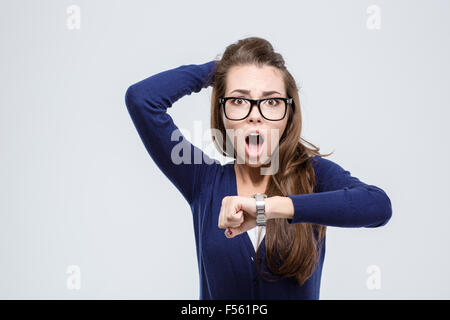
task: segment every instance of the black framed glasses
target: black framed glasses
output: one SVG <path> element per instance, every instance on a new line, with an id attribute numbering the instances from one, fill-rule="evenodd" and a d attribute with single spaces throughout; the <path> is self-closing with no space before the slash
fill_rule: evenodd
<path id="1" fill-rule="evenodd" d="M 248 117 L 251 112 L 254 105 L 257 105 L 259 111 L 263 118 L 272 121 L 277 121 L 281 120 L 285 117 L 288 105 L 293 105 L 293 99 L 291 98 L 275 97 L 256 100 L 240 97 L 224 97 L 219 99 L 219 108 L 223 105 L 225 117 L 230 120 L 242 120 Z"/>

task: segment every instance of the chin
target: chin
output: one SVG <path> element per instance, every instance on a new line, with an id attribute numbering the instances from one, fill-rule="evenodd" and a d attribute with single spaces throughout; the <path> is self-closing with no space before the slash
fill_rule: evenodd
<path id="1" fill-rule="evenodd" d="M 265 166 L 270 166 L 270 164 L 271 156 L 267 156 L 261 155 L 258 159 L 254 159 L 254 157 L 250 163 L 250 160 L 247 154 L 245 161 L 245 164 L 250 167 L 255 168 L 257 168 Z"/>
<path id="2" fill-rule="evenodd" d="M 250 167 L 254 168 L 258 168 L 262 166 L 262 164 L 260 163 L 249 163 L 249 161 L 245 161 L 247 162 L 245 164 Z"/>

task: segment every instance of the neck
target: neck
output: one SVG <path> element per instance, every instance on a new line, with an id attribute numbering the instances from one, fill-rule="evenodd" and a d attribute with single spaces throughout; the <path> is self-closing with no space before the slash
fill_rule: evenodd
<path id="1" fill-rule="evenodd" d="M 236 177 L 240 184 L 245 186 L 245 190 L 246 189 L 258 190 L 256 192 L 264 193 L 270 178 L 270 175 L 261 175 L 261 167 L 252 167 L 245 164 L 238 164 L 235 160 L 234 165 Z"/>

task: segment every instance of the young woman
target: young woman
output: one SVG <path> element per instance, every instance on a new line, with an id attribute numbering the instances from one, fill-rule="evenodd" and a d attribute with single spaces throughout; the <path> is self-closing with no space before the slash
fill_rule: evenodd
<path id="1" fill-rule="evenodd" d="M 228 46 L 221 59 L 201 64 L 190 64 L 156 74 L 130 86 L 126 92 L 125 101 L 132 120 L 151 158 L 177 188 L 190 205 L 193 219 L 200 281 L 200 299 L 319 299 L 321 275 L 325 251 L 326 227 L 380 227 L 388 222 L 392 213 L 390 198 L 378 187 L 364 183 L 337 164 L 324 158 L 312 143 L 309 148 L 301 137 L 302 121 L 298 90 L 295 80 L 286 68 L 282 56 L 274 51 L 270 43 L 262 38 L 250 37 Z M 215 145 L 224 155 L 235 159 L 224 165 L 210 157 L 188 141 L 178 130 L 167 110 L 178 99 L 212 85 L 211 124 Z M 257 240 L 255 230 L 260 232 Z"/>

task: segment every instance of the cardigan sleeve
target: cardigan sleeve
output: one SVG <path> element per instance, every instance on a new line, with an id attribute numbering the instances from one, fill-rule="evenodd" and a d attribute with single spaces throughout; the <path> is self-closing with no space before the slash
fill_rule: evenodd
<path id="1" fill-rule="evenodd" d="M 371 228 L 383 226 L 389 221 L 392 215 L 391 201 L 385 192 L 380 188 L 376 186 L 367 184 L 361 181 L 339 165 L 330 160 L 319 157 L 319 163 L 316 169 L 315 167 L 318 184 L 318 192 L 310 194 L 300 194 L 286 195 L 292 200 L 294 208 L 294 215 L 292 219 L 287 219 L 289 224 L 298 223 L 307 223 L 341 227 L 367 227 Z"/>
<path id="2" fill-rule="evenodd" d="M 205 63 L 184 65 L 155 74 L 130 86 L 125 93 L 125 102 L 129 113 L 136 129 L 147 151 L 158 167 L 176 187 L 190 205 L 196 194 L 196 183 L 200 173 L 206 165 L 217 163 L 217 160 L 212 159 L 200 149 L 193 145 L 181 132 L 174 122 L 171 116 L 167 113 L 167 109 L 180 98 L 193 92 L 197 92 L 213 84 L 216 65 L 216 60 Z"/>

